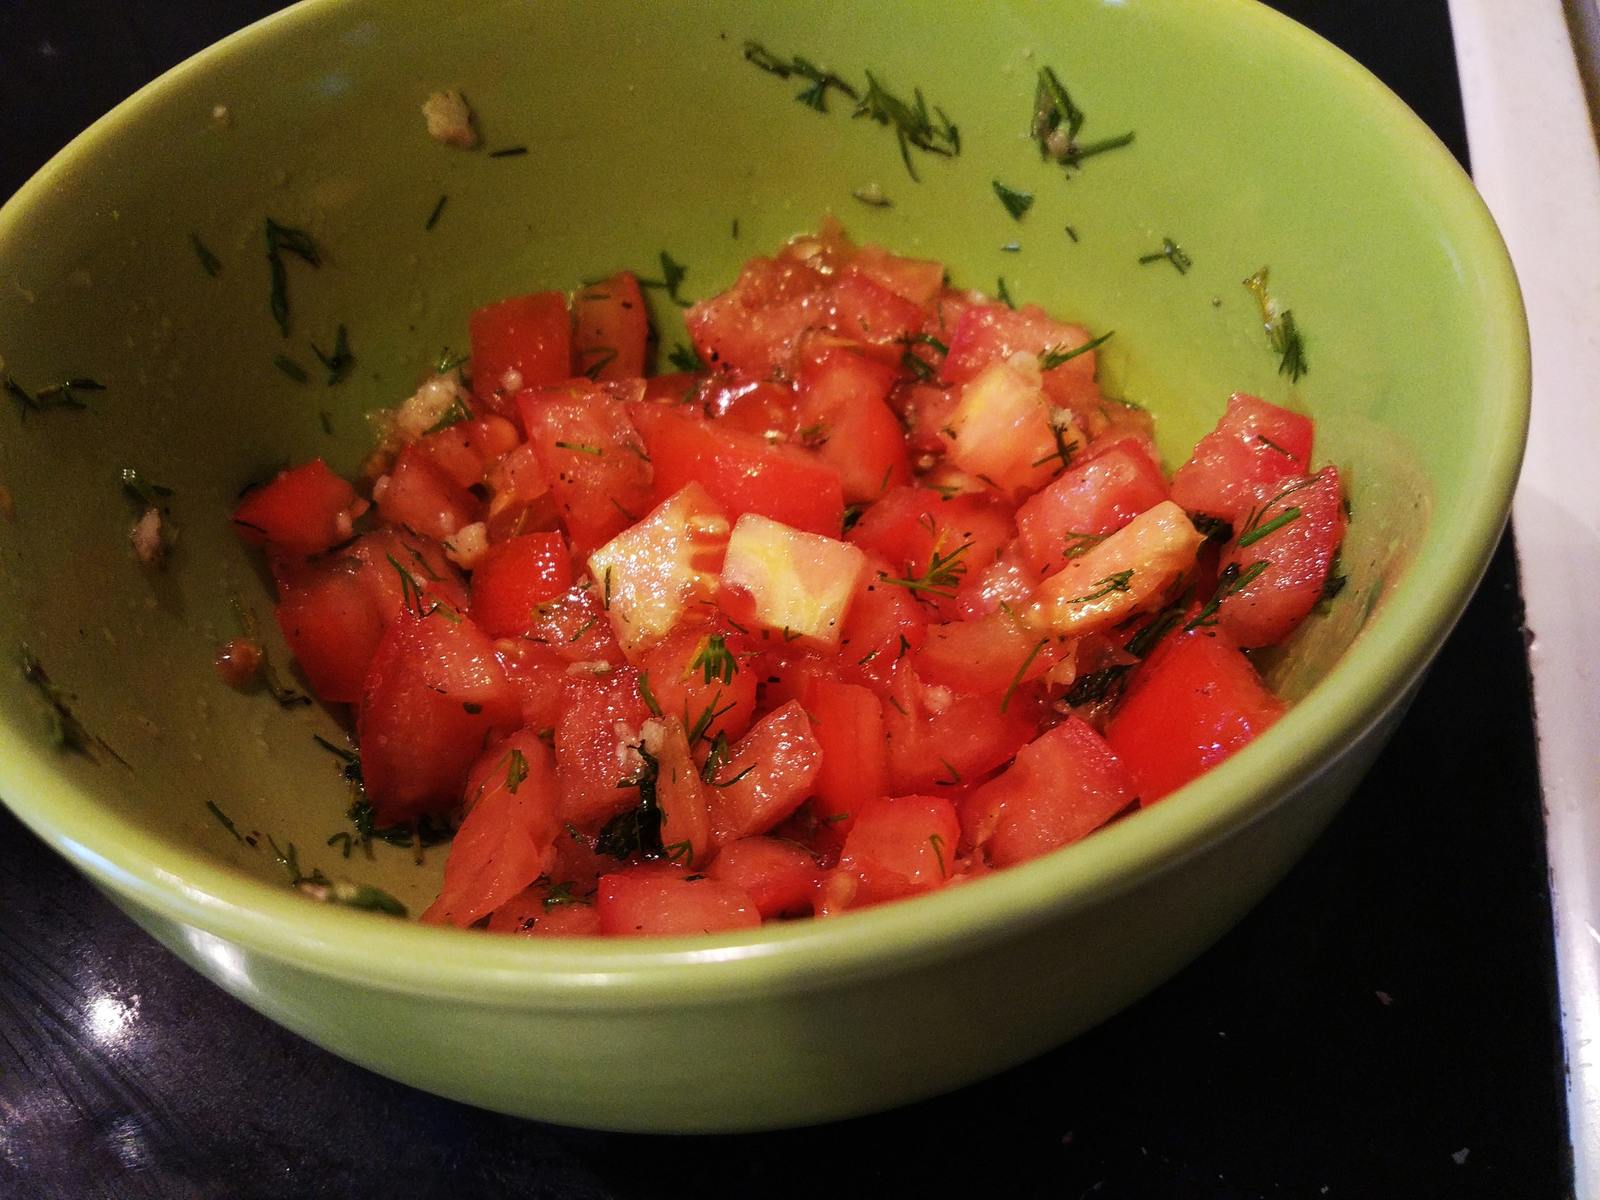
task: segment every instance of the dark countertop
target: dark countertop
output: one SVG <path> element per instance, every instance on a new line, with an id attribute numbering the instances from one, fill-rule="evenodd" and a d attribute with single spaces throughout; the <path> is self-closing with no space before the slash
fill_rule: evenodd
<path id="1" fill-rule="evenodd" d="M 0 809 L 0 1197 L 130 1197 L 807 1196 L 828 1193 L 1242 1200 L 1259 1197 L 1556 1199 L 1571 1194 L 1541 810 L 1515 562 L 1509 536 L 1394 741 L 1334 826 L 1288 880 L 1214 950 L 1145 1001 L 1073 1043 L 986 1083 L 882 1116 L 789 1133 L 691 1139 L 592 1134 L 479 1112 L 381 1079 L 304 1043 L 228 997 L 168 955 Z M 0 195 L 7 195 L 83 126 L 161 70 L 275 6 L 265 0 L 5 0 L 0 13 Z M 1444 0 L 1282 0 L 1276 5 L 1343 46 L 1396 88 L 1464 161 L 1465 141 Z"/>

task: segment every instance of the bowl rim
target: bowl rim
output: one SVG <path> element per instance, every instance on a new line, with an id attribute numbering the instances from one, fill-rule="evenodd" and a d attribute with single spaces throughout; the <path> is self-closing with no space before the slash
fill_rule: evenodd
<path id="1" fill-rule="evenodd" d="M 1359 63 L 1309 30 L 1254 0 L 1229 0 L 1228 16 L 1330 74 L 1350 97 L 1353 119 L 1378 123 L 1414 151 L 1412 167 L 1436 198 L 1440 222 L 1473 251 L 1474 286 L 1484 308 L 1485 376 L 1478 393 L 1507 399 L 1487 411 L 1477 487 L 1463 504 L 1434 518 L 1401 578 L 1328 674 L 1269 733 L 1162 803 L 1043 857 L 931 895 L 830 918 L 766 925 L 753 934 L 631 940 L 490 938 L 321 905 L 146 832 L 124 815 L 106 812 L 57 773 L 54 749 L 0 729 L 0 794 L 18 817 L 112 897 L 173 923 L 201 958 L 229 957 L 242 949 L 322 975 L 395 992 L 464 999 L 484 1005 L 638 1009 L 663 1003 L 711 1005 L 742 997 L 797 993 L 911 967 L 1010 937 L 1132 889 L 1265 815 L 1329 769 L 1399 704 L 1442 644 L 1481 579 L 1506 519 L 1527 433 L 1530 389 L 1529 346 L 1521 296 L 1507 251 L 1486 207 L 1459 164 L 1421 119 Z M 349 0 L 307 0 L 237 31 L 148 83 L 72 140 L 0 208 L 0 246 L 19 232 L 60 173 L 88 158 L 194 74 L 349 11 Z M 981 887 L 983 904 L 968 903 L 969 887 Z"/>

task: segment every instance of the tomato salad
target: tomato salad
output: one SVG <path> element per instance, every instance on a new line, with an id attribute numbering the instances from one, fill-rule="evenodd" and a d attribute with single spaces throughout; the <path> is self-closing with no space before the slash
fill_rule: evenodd
<path id="1" fill-rule="evenodd" d="M 439 895 L 422 920 L 533 935 L 679 934 L 747 928 L 772 919 L 831 914 L 932 891 L 1042 855 L 1168 794 L 1252 740 L 1284 711 L 1244 651 L 1281 642 L 1336 588 L 1346 512 L 1336 468 L 1312 469 L 1312 420 L 1248 395 L 1233 395 L 1219 423 L 1169 479 L 1161 470 L 1148 415 L 1096 386 L 1096 340 L 1082 327 L 949 286 L 943 265 L 854 246 L 833 225 L 746 264 L 731 290 L 689 307 L 678 372 L 645 377 L 651 333 L 639 279 L 625 272 L 567 295 L 551 291 L 504 300 L 472 313 L 470 371 L 449 362 L 393 415 L 361 481 L 353 485 L 315 459 L 244 495 L 233 518 L 241 537 L 265 551 L 278 587 L 277 619 L 307 681 L 322 701 L 351 706 L 366 798 L 382 827 L 431 818 L 458 821 Z"/>

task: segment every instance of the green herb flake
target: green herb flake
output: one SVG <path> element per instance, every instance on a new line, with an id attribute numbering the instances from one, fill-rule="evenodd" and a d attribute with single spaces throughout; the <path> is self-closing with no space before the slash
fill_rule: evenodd
<path id="1" fill-rule="evenodd" d="M 651 688 L 648 671 L 641 671 L 638 676 L 637 686 L 641 698 L 653 717 L 659 718 L 663 717 L 663 711 Z"/>
<path id="2" fill-rule="evenodd" d="M 164 500 L 174 495 L 174 489 L 146 480 L 136 468 L 126 467 L 119 472 L 120 482 L 125 492 L 134 500 L 145 508 L 159 508 Z"/>
<path id="3" fill-rule="evenodd" d="M 1135 135 L 1131 132 L 1087 143 L 1077 140 L 1087 119 L 1052 69 L 1047 66 L 1040 68 L 1036 90 L 1030 132 L 1039 147 L 1042 159 L 1060 164 L 1070 173 L 1081 168 L 1085 159 L 1132 144 Z"/>
<path id="4" fill-rule="evenodd" d="M 687 267 L 673 259 L 669 252 L 664 250 L 659 253 L 659 260 L 662 270 L 662 276 L 658 279 L 638 277 L 637 282 L 641 288 L 664 290 L 671 301 L 682 308 L 690 307 L 693 302 L 680 297 L 679 290 L 688 273 Z"/>
<path id="5" fill-rule="evenodd" d="M 199 237 L 198 233 L 191 232 L 189 236 L 190 243 L 203 269 L 208 276 L 214 278 L 220 274 L 222 269 L 221 262 Z"/>
<path id="6" fill-rule="evenodd" d="M 1170 262 L 1179 274 L 1186 274 L 1192 265 L 1192 260 L 1182 248 L 1169 237 L 1164 237 L 1161 249 L 1140 256 L 1138 262 L 1143 265 L 1164 260 Z"/>
<path id="7" fill-rule="evenodd" d="M 327 386 L 337 385 L 347 377 L 356 360 L 349 347 L 347 327 L 341 323 L 337 327 L 333 349 L 326 354 L 312 342 L 312 351 L 327 371 Z"/>
<path id="8" fill-rule="evenodd" d="M 769 52 L 761 43 L 748 40 L 743 45 L 744 59 L 761 70 L 785 80 L 795 75 L 808 81 L 808 85 L 795 96 L 796 101 L 820 113 L 827 114 L 827 91 L 832 88 L 853 101 L 860 99 L 857 91 L 838 76 L 817 66 L 799 54 L 786 59 Z"/>
<path id="9" fill-rule="evenodd" d="M 605 454 L 602 448 L 587 443 L 559 441 L 554 442 L 555 447 L 572 452 L 585 454 L 594 457 L 601 457 Z"/>
<path id="10" fill-rule="evenodd" d="M 993 190 L 1005 209 L 1014 220 L 1020 221 L 1023 216 L 1033 205 L 1035 198 L 1033 194 L 1012 188 L 995 179 L 992 183 Z"/>
<path id="11" fill-rule="evenodd" d="M 878 578 L 884 583 L 904 588 L 918 596 L 924 595 L 953 600 L 957 588 L 967 571 L 967 563 L 960 557 L 976 543 L 969 539 L 946 554 L 939 553 L 936 543 L 926 570 L 918 576 L 893 577 L 883 572 L 878 572 Z"/>
<path id="12" fill-rule="evenodd" d="M 512 794 L 516 794 L 521 784 L 526 781 L 529 775 L 529 765 L 526 757 L 520 749 L 512 748 L 507 755 L 507 768 L 504 783 L 506 790 Z"/>
<path id="13" fill-rule="evenodd" d="M 235 823 L 217 804 L 210 800 L 205 800 L 205 806 L 219 823 L 240 843 L 244 843 L 245 839 L 238 829 Z"/>
<path id="14" fill-rule="evenodd" d="M 722 634 L 713 634 L 706 638 L 689 664 L 689 671 L 698 670 L 702 671 L 703 682 L 709 684 L 719 679 L 725 684 L 731 684 L 737 671 L 737 663 L 733 652 L 729 650 Z"/>
<path id="15" fill-rule="evenodd" d="M 1282 307 L 1268 290 L 1269 268 L 1265 266 L 1242 283 L 1256 299 L 1265 331 L 1273 352 L 1280 357 L 1279 374 L 1287 374 L 1293 382 L 1297 382 L 1309 369 L 1304 340 L 1291 310 Z"/>
<path id="16" fill-rule="evenodd" d="M 1015 693 L 1022 683 L 1027 672 L 1038 655 L 1048 643 L 1048 639 L 1041 638 L 1032 648 L 1018 669 L 1004 693 L 1000 703 L 1000 711 L 1004 713 Z"/>
<path id="17" fill-rule="evenodd" d="M 1084 354 L 1094 351 L 1114 336 L 1114 331 L 1108 331 L 1104 334 L 1074 346 L 1056 345 L 1047 348 L 1039 354 L 1039 365 L 1042 372 L 1052 370 Z"/>
<path id="18" fill-rule="evenodd" d="M 431 211 L 424 224 L 424 230 L 428 232 L 432 231 L 438 223 L 448 201 L 448 194 L 441 194 Z"/>
<path id="19" fill-rule="evenodd" d="M 1134 574 L 1133 569 L 1126 569 L 1095 581 L 1089 593 L 1061 602 L 1070 605 L 1092 603 L 1117 593 L 1127 592 L 1130 588 L 1131 580 Z"/>
<path id="20" fill-rule="evenodd" d="M 524 145 L 515 145 L 489 152 L 487 156 L 492 159 L 500 159 L 524 156 L 529 153 L 528 147 Z"/>
<path id="21" fill-rule="evenodd" d="M 288 296 L 285 255 L 293 255 L 315 269 L 321 266 L 321 252 L 314 239 L 306 231 L 283 225 L 267 216 L 264 228 L 271 278 L 269 307 L 282 335 L 287 337 L 290 329 L 290 306 Z"/>
<path id="22" fill-rule="evenodd" d="M 0 376 L 0 384 L 8 395 L 17 403 L 20 416 L 24 421 L 30 412 L 41 412 L 57 409 L 85 410 L 88 406 L 76 393 L 83 391 L 104 391 L 106 386 L 93 379 L 84 377 L 71 378 L 31 393 L 8 374 Z"/>
<path id="23" fill-rule="evenodd" d="M 274 357 L 273 361 L 278 370 L 296 383 L 303 385 L 309 383 L 309 376 L 303 367 L 295 360 L 283 354 L 279 354 Z"/>
<path id="24" fill-rule="evenodd" d="M 1250 546 L 1300 518 L 1304 514 L 1299 507 L 1289 507 L 1272 520 L 1249 529 L 1240 535 L 1237 544 L 1240 549 Z"/>
<path id="25" fill-rule="evenodd" d="M 1015 309 L 1016 305 L 1012 297 L 1007 284 L 1003 276 L 997 279 L 997 298 L 1009 308 Z"/>
<path id="26" fill-rule="evenodd" d="M 672 351 L 668 355 L 668 361 L 676 371 L 683 373 L 702 373 L 706 371 L 706 365 L 693 348 L 680 343 L 675 345 Z"/>

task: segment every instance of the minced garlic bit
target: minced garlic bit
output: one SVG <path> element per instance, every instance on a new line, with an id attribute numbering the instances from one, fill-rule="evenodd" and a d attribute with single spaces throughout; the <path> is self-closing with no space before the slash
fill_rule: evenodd
<path id="1" fill-rule="evenodd" d="M 458 566 L 471 571 L 489 550 L 489 543 L 486 525 L 482 522 L 475 522 L 464 526 L 444 541 L 445 554 Z"/>
<path id="2" fill-rule="evenodd" d="M 460 92 L 454 89 L 432 93 L 422 107 L 429 136 L 438 141 L 465 149 L 475 148 L 480 142 L 474 126 L 471 109 Z"/>
<path id="3" fill-rule="evenodd" d="M 216 104 L 211 111 L 211 120 L 214 127 L 220 130 L 230 129 L 234 123 L 230 107 L 220 104 Z"/>
<path id="4" fill-rule="evenodd" d="M 132 527 L 130 537 L 136 556 L 142 565 L 158 569 L 164 566 L 166 549 L 162 515 L 159 508 L 153 506 L 146 509 Z"/>
<path id="5" fill-rule="evenodd" d="M 450 420 L 453 415 L 470 414 L 469 393 L 462 387 L 458 372 L 453 371 L 432 375 L 421 384 L 415 393 L 394 409 L 377 411 L 369 416 L 378 435 L 376 446 L 362 471 L 367 479 L 374 479 L 386 472 L 400 450 Z"/>

